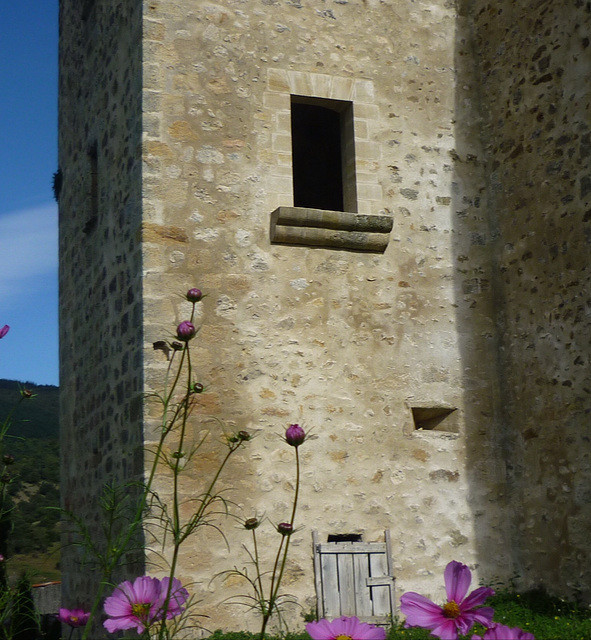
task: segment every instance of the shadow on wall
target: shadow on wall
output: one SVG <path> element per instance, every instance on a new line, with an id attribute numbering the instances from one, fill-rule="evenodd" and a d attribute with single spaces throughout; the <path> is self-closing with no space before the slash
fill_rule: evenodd
<path id="1" fill-rule="evenodd" d="M 468 461 L 481 576 L 507 579 L 517 575 L 520 588 L 543 584 L 551 593 L 591 600 L 591 566 L 586 538 L 591 514 L 591 475 L 589 413 L 591 409 L 591 392 L 585 378 L 590 360 L 591 307 L 588 258 L 591 241 L 591 193 L 589 113 L 591 101 L 589 55 L 591 4 L 582 2 L 536 2 L 536 7 L 484 2 L 463 3 L 458 15 L 455 59 L 457 74 L 454 225 L 457 309 L 464 375 Z"/>

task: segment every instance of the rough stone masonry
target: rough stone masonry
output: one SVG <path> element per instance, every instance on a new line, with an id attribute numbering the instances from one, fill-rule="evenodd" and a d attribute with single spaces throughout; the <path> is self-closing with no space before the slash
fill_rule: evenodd
<path id="1" fill-rule="evenodd" d="M 285 586 L 307 613 L 316 606 L 311 535 L 354 533 L 371 543 L 390 531 L 398 594 L 409 589 L 442 598 L 442 570 L 452 558 L 470 565 L 479 580 L 519 578 L 521 587 L 544 584 L 551 592 L 590 599 L 589 517 L 591 508 L 590 415 L 591 220 L 590 3 L 585 1 L 385 0 L 60 0 L 60 259 L 62 486 L 64 504 L 98 528 L 98 497 L 103 483 L 142 477 L 145 445 L 153 440 L 158 418 L 143 394 L 161 388 L 167 361 L 151 344 L 171 336 L 190 309 L 180 294 L 196 285 L 208 294 L 199 305 L 198 376 L 207 388 L 191 426 L 197 439 L 214 416 L 230 428 L 257 433 L 225 481 L 237 516 L 264 514 L 277 523 L 286 517 L 293 491 L 291 459 L 277 436 L 293 421 L 312 429 L 317 439 L 303 444 L 303 480 L 298 528 L 293 535 Z M 245 588 L 215 575 L 242 563 L 243 530 L 228 519 L 223 524 L 229 547 L 211 530 L 184 550 L 177 576 L 191 587 L 211 629 L 253 627 L 254 619 L 241 609 L 220 604 Z M 299 203 L 295 146 L 324 114 L 338 123 L 331 143 L 339 153 L 342 204 L 330 207 Z M 66 546 L 63 560 L 65 605 L 90 603 L 93 576 L 80 571 L 78 552 Z M 207 458 L 190 472 L 196 492 L 214 459 Z M 155 566 L 151 550 L 127 569 L 131 576 Z M 292 128 L 296 105 L 311 107 L 301 130 Z M 271 547 L 277 533 L 261 527 L 262 547 Z M 299 609 L 288 612 L 291 626 L 302 626 Z"/>

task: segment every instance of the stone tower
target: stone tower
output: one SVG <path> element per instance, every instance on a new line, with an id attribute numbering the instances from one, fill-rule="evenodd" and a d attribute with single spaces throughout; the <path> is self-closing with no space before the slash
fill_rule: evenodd
<path id="1" fill-rule="evenodd" d="M 259 435 L 233 468 L 232 497 L 241 516 L 263 511 L 278 521 L 289 503 L 291 473 L 276 435 L 292 421 L 312 427 L 317 438 L 306 445 L 301 507 L 302 527 L 294 535 L 287 587 L 307 612 L 315 606 L 311 535 L 354 533 L 374 542 L 390 531 L 398 592 L 414 589 L 440 598 L 441 570 L 452 558 L 473 566 L 479 579 L 519 575 L 524 587 L 540 583 L 563 595 L 590 597 L 591 578 L 587 534 L 591 505 L 590 280 L 591 210 L 590 3 L 582 1 L 490 2 L 483 0 L 60 0 L 60 272 L 63 493 L 65 506 L 95 524 L 100 486 L 141 477 L 153 419 L 143 393 L 158 389 L 167 363 L 151 344 L 171 334 L 188 311 L 180 293 L 196 285 L 208 295 L 200 305 L 199 376 L 208 389 L 195 420 L 196 433 L 209 415 Z M 251 623 L 243 611 L 219 606 L 233 588 L 211 577 L 239 563 L 243 532 L 226 526 L 230 552 L 212 532 L 184 553 L 178 574 L 201 601 L 211 627 L 243 628 Z M 76 552 L 64 549 L 64 603 L 93 586 L 80 575 Z M 144 571 L 141 557 L 129 572 Z"/>

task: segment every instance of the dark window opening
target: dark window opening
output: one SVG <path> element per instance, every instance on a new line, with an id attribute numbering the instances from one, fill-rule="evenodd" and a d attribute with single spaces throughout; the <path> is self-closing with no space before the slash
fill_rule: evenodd
<path id="1" fill-rule="evenodd" d="M 362 542 L 362 534 L 329 534 L 327 540 L 329 542 Z"/>
<path id="2" fill-rule="evenodd" d="M 291 118 L 294 206 L 327 210 L 356 212 L 356 197 L 354 159 L 353 114 L 352 103 L 341 101 L 309 98 L 301 96 L 291 96 Z"/>

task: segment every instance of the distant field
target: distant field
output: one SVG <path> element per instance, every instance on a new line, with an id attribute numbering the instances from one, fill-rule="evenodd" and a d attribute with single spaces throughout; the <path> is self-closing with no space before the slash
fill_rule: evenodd
<path id="1" fill-rule="evenodd" d="M 24 574 L 28 576 L 32 584 L 39 584 L 61 580 L 61 573 L 59 568 L 60 554 L 59 543 L 55 543 L 46 553 L 41 553 L 19 554 L 11 557 L 8 564 L 8 576 L 10 584 L 14 584 L 18 578 Z"/>

